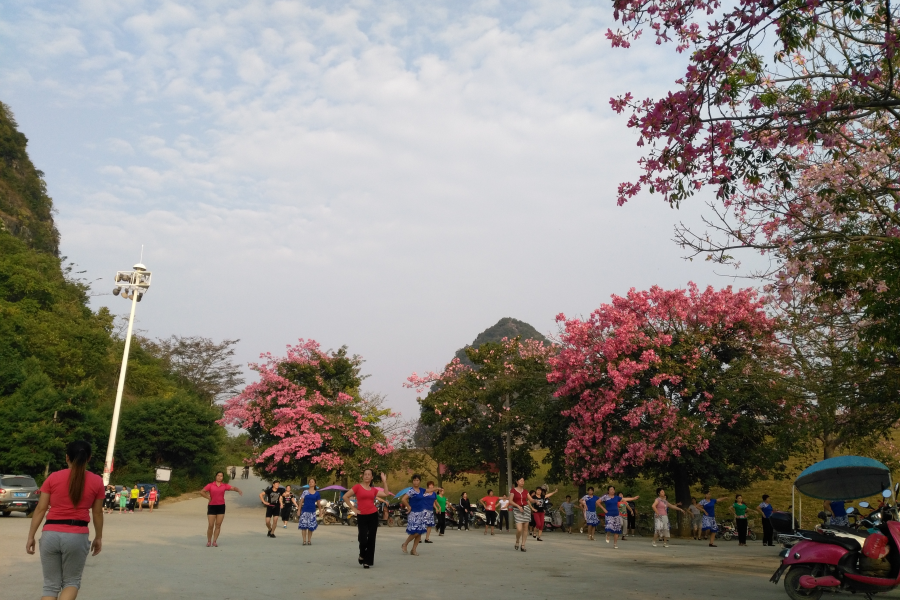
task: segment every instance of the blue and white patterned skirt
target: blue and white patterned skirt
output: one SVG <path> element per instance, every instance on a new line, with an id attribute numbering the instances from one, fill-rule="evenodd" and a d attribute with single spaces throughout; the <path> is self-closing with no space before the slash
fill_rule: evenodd
<path id="1" fill-rule="evenodd" d="M 608 516 L 608 514 L 605 518 L 605 531 L 608 533 L 620 534 L 622 531 L 622 520 L 621 516 Z"/>
<path id="2" fill-rule="evenodd" d="M 299 520 L 298 529 L 302 529 L 312 531 L 316 531 L 318 524 L 315 511 L 310 512 L 301 512 Z"/>
<path id="3" fill-rule="evenodd" d="M 427 533 L 427 511 L 419 511 L 417 512 L 411 512 L 408 517 L 408 522 L 406 530 L 408 535 L 415 535 Z"/>
<path id="4" fill-rule="evenodd" d="M 435 527 L 435 518 L 433 510 L 426 510 L 426 527 Z"/>
<path id="5" fill-rule="evenodd" d="M 718 531 L 718 527 L 716 522 L 715 517 L 712 517 L 704 515 L 702 518 L 702 531 L 707 531 L 715 533 L 719 532 Z"/>
<path id="6" fill-rule="evenodd" d="M 832 516 L 830 519 L 830 524 L 837 526 L 849 526 L 849 519 L 847 515 L 842 516 Z"/>
<path id="7" fill-rule="evenodd" d="M 596 511 L 586 511 L 585 516 L 586 524 L 589 526 L 597 526 L 599 523 L 599 519 Z"/>

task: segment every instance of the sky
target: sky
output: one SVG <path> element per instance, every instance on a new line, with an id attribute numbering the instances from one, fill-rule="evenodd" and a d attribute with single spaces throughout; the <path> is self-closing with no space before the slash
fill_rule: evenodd
<path id="1" fill-rule="evenodd" d="M 364 356 L 365 390 L 385 394 L 388 404 L 409 417 L 417 415 L 416 394 L 401 385 L 412 372 L 438 370 L 481 331 L 506 316 L 522 319 L 551 337 L 557 334 L 556 315 L 583 316 L 629 288 L 742 285 L 730 272 L 700 260 L 686 261 L 671 237 L 679 220 L 698 227 L 704 204 L 697 199 L 674 211 L 658 197 L 643 193 L 621 208 L 614 201 L 618 183 L 638 177 L 636 135 L 609 106 L 609 98 L 631 91 L 638 98 L 664 95 L 684 71 L 685 57 L 647 39 L 626 50 L 612 48 L 604 33 L 613 24 L 611 2 L 550 1 L 259 1 L 25 0 L 0 6 L 0 99 L 10 106 L 54 200 L 63 253 L 93 282 L 93 305 L 127 315 L 128 303 L 111 295 L 113 275 L 142 259 L 153 274 L 151 290 L 138 306 L 136 326 L 147 336 L 192 335 L 240 340 L 237 356 L 243 365 L 304 338 Z"/>

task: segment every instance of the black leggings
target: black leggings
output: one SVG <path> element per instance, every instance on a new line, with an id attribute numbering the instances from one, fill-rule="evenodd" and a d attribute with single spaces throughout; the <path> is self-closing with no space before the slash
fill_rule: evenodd
<path id="1" fill-rule="evenodd" d="M 357 515 L 358 536 L 359 548 L 359 555 L 363 560 L 364 564 L 373 565 L 377 531 L 379 523 L 379 516 L 377 512 L 367 515 L 361 514 Z"/>
<path id="2" fill-rule="evenodd" d="M 436 523 L 439 534 L 443 535 L 445 533 L 446 523 L 446 513 L 441 512 L 436 514 L 436 519 L 437 523 Z"/>
<path id="3" fill-rule="evenodd" d="M 763 536 L 763 545 L 774 545 L 773 536 L 773 528 L 771 522 L 769 518 L 762 518 Z"/>
<path id="4" fill-rule="evenodd" d="M 738 535 L 738 539 L 740 544 L 745 544 L 747 539 L 748 522 L 746 518 L 739 518 L 735 519 L 736 527 Z"/>
<path id="5" fill-rule="evenodd" d="M 499 512 L 498 527 L 501 532 L 503 529 L 503 523 L 506 522 L 506 529 L 508 532 L 510 527 L 509 516 L 509 510 L 501 510 Z"/>

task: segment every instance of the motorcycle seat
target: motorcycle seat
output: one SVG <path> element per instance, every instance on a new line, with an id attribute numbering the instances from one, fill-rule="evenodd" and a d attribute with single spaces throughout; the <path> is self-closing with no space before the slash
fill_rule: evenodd
<path id="1" fill-rule="evenodd" d="M 864 538 L 871 535 L 869 531 L 865 529 L 858 529 L 848 526 L 843 526 L 829 525 L 824 528 L 827 530 L 831 530 L 838 531 L 860 537 Z"/>
<path id="2" fill-rule="evenodd" d="M 861 548 L 860 544 L 855 539 L 824 534 L 815 531 L 805 530 L 797 531 L 805 538 L 813 542 L 835 545 L 842 547 L 851 552 L 859 552 Z"/>

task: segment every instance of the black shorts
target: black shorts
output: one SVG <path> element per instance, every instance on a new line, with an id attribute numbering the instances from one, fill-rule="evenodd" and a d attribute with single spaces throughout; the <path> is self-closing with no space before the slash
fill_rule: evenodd
<path id="1" fill-rule="evenodd" d="M 266 508 L 266 518 L 275 517 L 280 517 L 280 507 L 277 505 L 268 505 Z"/>
<path id="2" fill-rule="evenodd" d="M 225 504 L 216 505 L 208 504 L 207 515 L 225 515 Z"/>
<path id="3" fill-rule="evenodd" d="M 292 507 L 288 506 L 281 509 L 280 515 L 282 520 L 285 521 L 289 521 L 292 511 Z"/>
<path id="4" fill-rule="evenodd" d="M 487 511 L 486 509 L 485 514 L 488 526 L 494 526 L 496 523 L 497 513 L 494 511 Z"/>

